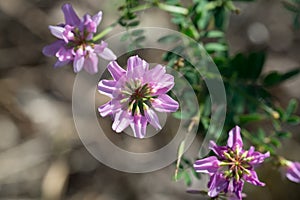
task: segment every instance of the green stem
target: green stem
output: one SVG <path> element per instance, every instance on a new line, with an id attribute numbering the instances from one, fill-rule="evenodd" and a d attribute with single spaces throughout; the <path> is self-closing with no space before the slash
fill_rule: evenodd
<path id="1" fill-rule="evenodd" d="M 140 5 L 136 7 L 132 8 L 130 8 L 130 11 L 133 12 L 137 12 L 145 10 L 150 8 L 153 7 L 153 4 L 143 4 L 145 5 Z"/>
<path id="2" fill-rule="evenodd" d="M 166 4 L 162 3 L 157 3 L 158 8 L 160 8 L 160 9 L 168 12 L 180 14 L 187 15 L 189 11 L 187 8 L 176 6 Z"/>
<path id="3" fill-rule="evenodd" d="M 93 40 L 92 38 L 93 42 L 96 42 L 112 31 L 117 24 L 116 22 L 106 28 L 101 32 L 94 36 Z"/>

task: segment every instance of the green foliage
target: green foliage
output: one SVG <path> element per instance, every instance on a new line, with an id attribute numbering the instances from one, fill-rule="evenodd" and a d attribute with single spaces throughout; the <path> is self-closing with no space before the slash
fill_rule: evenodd
<path id="1" fill-rule="evenodd" d="M 177 119 L 190 119 L 191 123 L 199 123 L 198 131 L 200 136 L 207 131 L 210 125 L 212 107 L 210 97 L 204 80 L 215 79 L 215 74 L 210 73 L 207 64 L 201 61 L 201 56 L 207 53 L 212 57 L 220 72 L 224 82 L 228 104 L 224 129 L 220 141 L 221 145 L 227 140 L 227 131 L 236 125 L 240 125 L 243 129 L 242 133 L 244 138 L 252 145 L 256 146 L 259 151 L 270 151 L 272 155 L 276 154 L 277 149 L 282 146 L 281 140 L 291 137 L 292 133 L 285 129 L 286 125 L 296 125 L 300 124 L 300 118 L 295 113 L 297 109 L 297 101 L 292 99 L 284 110 L 267 89 L 279 84 L 299 74 L 299 68 L 283 73 L 275 71 L 263 74 L 267 52 L 261 51 L 246 53 L 239 53 L 233 56 L 229 56 L 229 48 L 225 38 L 225 34 L 230 13 L 238 14 L 239 10 L 231 0 L 194 0 L 189 6 L 183 6 L 180 0 L 151 0 L 145 1 L 145 5 L 140 5 L 137 0 L 127 1 L 120 11 L 122 13 L 118 23 L 128 31 L 120 40 L 131 41 L 132 46 L 139 46 L 145 38 L 141 29 L 131 29 L 139 25 L 138 11 L 151 7 L 156 7 L 171 14 L 171 22 L 175 24 L 179 32 L 188 36 L 199 43 L 202 47 L 184 42 L 176 35 L 165 35 L 157 41 L 163 44 L 177 44 L 172 50 L 163 55 L 163 60 L 167 62 L 167 66 L 177 70 L 189 83 L 196 95 L 199 107 L 199 112 L 194 110 L 195 102 L 191 101 L 193 94 L 185 88 L 186 83 L 181 79 L 177 79 L 175 84 L 176 90 L 180 90 L 187 102 L 181 102 L 182 110 L 172 114 Z M 185 158 L 183 153 L 184 143 L 183 141 L 178 150 L 178 159 L 176 165 L 175 180 L 184 180 L 187 186 L 191 184 L 191 176 L 199 176 L 193 169 L 192 161 Z M 299 22 L 300 0 L 290 0 L 283 3 L 286 8 L 295 14 L 295 25 Z M 192 56 L 199 58 L 200 72 L 186 60 L 178 56 L 186 53 L 184 49 L 188 49 Z M 258 128 L 247 130 L 248 124 Z M 246 3 L 253 0 L 239 0 Z"/>
<path id="2" fill-rule="evenodd" d="M 295 29 L 299 29 L 300 27 L 300 0 L 285 0 L 287 1 L 282 1 L 283 6 L 289 11 L 293 14 L 294 18 L 293 20 L 293 24 Z"/>

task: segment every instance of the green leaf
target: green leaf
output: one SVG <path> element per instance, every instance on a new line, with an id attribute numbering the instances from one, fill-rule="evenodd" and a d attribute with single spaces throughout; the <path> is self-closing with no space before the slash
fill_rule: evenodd
<path id="1" fill-rule="evenodd" d="M 273 86 L 279 84 L 288 79 L 289 79 L 294 76 L 300 73 L 300 69 L 295 69 L 286 73 L 280 74 L 280 73 L 275 71 L 271 72 L 268 75 L 267 74 L 263 80 L 263 85 L 267 87 Z"/>
<path id="2" fill-rule="evenodd" d="M 282 1 L 283 6 L 288 10 L 292 12 L 299 13 L 300 11 L 300 6 L 298 6 L 295 4 L 291 2 L 286 1 Z"/>
<path id="3" fill-rule="evenodd" d="M 271 144 L 278 148 L 282 145 L 281 144 L 280 140 L 279 140 L 276 138 L 271 138 L 270 141 Z"/>
<path id="4" fill-rule="evenodd" d="M 287 118 L 291 116 L 291 114 L 293 114 L 296 110 L 298 106 L 298 103 L 296 99 L 291 99 L 289 102 L 289 103 L 285 112 L 285 114 Z"/>
<path id="5" fill-rule="evenodd" d="M 285 138 L 290 138 L 291 137 L 291 133 L 290 132 L 280 131 L 281 132 L 277 132 L 276 135 L 280 138 L 284 139 Z"/>
<path id="6" fill-rule="evenodd" d="M 130 22 L 126 25 L 130 27 L 138 26 L 140 22 L 137 20 Z"/>
<path id="7" fill-rule="evenodd" d="M 146 37 L 145 36 L 141 36 L 139 37 L 134 40 L 136 43 L 140 43 L 146 40 Z"/>
<path id="8" fill-rule="evenodd" d="M 291 125 L 298 125 L 300 122 L 300 117 L 295 115 L 290 117 L 289 117 L 286 122 Z"/>
<path id="9" fill-rule="evenodd" d="M 228 50 L 228 47 L 226 45 L 219 43 L 209 43 L 205 45 L 204 44 L 205 49 L 210 52 L 224 51 Z"/>
<path id="10" fill-rule="evenodd" d="M 193 183 L 192 182 L 190 175 L 186 170 L 184 174 L 183 173 L 183 178 L 186 185 L 189 186 Z"/>
<path id="11" fill-rule="evenodd" d="M 130 34 L 128 33 L 126 33 L 122 35 L 120 39 L 120 41 L 123 41 L 121 42 L 128 40 L 130 36 Z"/>
<path id="12" fill-rule="evenodd" d="M 176 42 L 180 40 L 180 37 L 179 36 L 174 34 L 169 34 L 171 35 L 167 35 L 162 37 L 158 39 L 158 42 L 168 44 Z"/>
<path id="13" fill-rule="evenodd" d="M 260 121 L 266 118 L 265 117 L 265 116 L 262 115 L 258 113 L 251 113 L 253 114 L 240 115 L 236 117 L 238 123 L 244 124 L 247 123 L 256 121 Z"/>
<path id="14" fill-rule="evenodd" d="M 211 38 L 219 38 L 224 37 L 224 32 L 216 30 L 213 30 L 208 32 L 206 37 Z"/>
<path id="15" fill-rule="evenodd" d="M 138 36 L 143 34 L 144 32 L 144 30 L 140 29 L 136 30 L 133 30 L 131 34 L 134 36 Z"/>
<path id="16" fill-rule="evenodd" d="M 250 72 L 249 77 L 250 78 L 254 80 L 256 80 L 260 75 L 262 71 L 265 61 L 266 56 L 265 52 L 254 52 L 256 53 L 251 53 L 248 58 L 248 71 Z"/>

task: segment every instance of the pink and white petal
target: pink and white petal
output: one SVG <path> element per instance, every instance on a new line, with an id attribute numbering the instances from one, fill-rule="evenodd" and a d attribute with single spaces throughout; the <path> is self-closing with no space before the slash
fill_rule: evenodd
<path id="1" fill-rule="evenodd" d="M 85 59 L 84 64 L 84 68 L 88 73 L 93 74 L 97 73 L 98 71 L 98 58 L 96 54 L 92 53 L 90 53 L 88 57 Z"/>
<path id="2" fill-rule="evenodd" d="M 100 114 L 102 117 L 106 117 L 108 115 L 112 115 L 112 109 L 111 102 L 107 102 L 107 103 L 99 107 L 98 106 L 98 110 Z"/>
<path id="3" fill-rule="evenodd" d="M 52 26 L 50 25 L 49 27 L 51 34 L 59 39 L 64 39 L 63 33 L 65 30 L 65 28 L 58 26 Z"/>
<path id="4" fill-rule="evenodd" d="M 134 133 L 134 137 L 139 138 L 141 139 L 145 137 L 146 133 L 147 119 L 144 117 L 139 115 L 137 116 L 138 115 L 134 116 L 133 122 L 130 123 L 130 125 Z"/>
<path id="5" fill-rule="evenodd" d="M 155 67 L 151 69 L 145 74 L 144 78 L 146 82 L 157 82 L 161 80 L 165 74 L 166 72 L 165 67 L 164 67 L 161 65 L 156 65 Z"/>
<path id="6" fill-rule="evenodd" d="M 73 60 L 73 56 L 74 57 L 71 49 L 66 49 L 63 45 L 57 52 L 55 55 L 58 59 L 58 60 L 64 62 L 62 61 L 66 61 Z"/>
<path id="7" fill-rule="evenodd" d="M 120 67 L 116 61 L 111 61 L 108 65 L 108 67 L 107 65 L 108 70 L 114 79 L 114 80 L 118 81 L 122 76 L 126 74 L 126 71 L 122 68 Z"/>
<path id="8" fill-rule="evenodd" d="M 131 56 L 127 61 L 127 76 L 130 78 L 142 78 L 142 77 L 149 68 L 149 64 L 144 60 L 140 58 L 136 55 L 137 56 Z"/>
<path id="9" fill-rule="evenodd" d="M 45 56 L 55 56 L 56 54 L 63 45 L 65 44 L 63 40 L 58 40 L 53 43 L 44 47 L 42 51 Z"/>
<path id="10" fill-rule="evenodd" d="M 71 40 L 75 40 L 74 39 L 73 27 L 72 27 L 68 25 L 67 24 L 64 28 L 66 29 L 63 31 L 63 38 L 66 43 L 67 43 Z"/>
<path id="11" fill-rule="evenodd" d="M 111 98 L 114 96 L 112 95 L 116 88 L 115 89 L 116 81 L 112 80 L 101 80 L 98 84 L 98 90 L 100 93 L 105 95 Z"/>
<path id="12" fill-rule="evenodd" d="M 156 130 L 160 130 L 161 129 L 161 125 L 160 125 L 158 117 L 156 113 L 150 108 L 148 109 L 147 109 L 144 111 L 145 115 L 145 116 L 147 120 Z"/>
<path id="13" fill-rule="evenodd" d="M 76 55 L 74 61 L 73 66 L 75 74 L 76 73 L 77 73 L 82 70 L 82 69 L 84 65 L 84 56 Z"/>
<path id="14" fill-rule="evenodd" d="M 54 68 L 61 67 L 66 65 L 70 63 L 71 61 L 72 60 L 60 61 L 58 59 L 54 65 Z"/>
<path id="15" fill-rule="evenodd" d="M 95 44 L 94 47 L 94 52 L 98 54 L 103 52 L 104 50 L 108 45 L 106 42 L 102 41 L 101 42 L 100 44 Z"/>
<path id="16" fill-rule="evenodd" d="M 250 170 L 250 174 L 249 175 L 245 174 L 243 177 L 244 180 L 251 184 L 258 186 L 265 186 L 265 183 L 264 183 L 260 181 L 259 180 L 257 174 L 254 170 Z"/>
<path id="17" fill-rule="evenodd" d="M 237 148 L 242 149 L 243 145 L 243 143 L 240 132 L 241 132 L 241 130 L 239 126 L 235 126 L 231 131 L 230 129 L 228 140 L 227 142 L 227 146 L 234 149 L 235 150 Z"/>
<path id="18" fill-rule="evenodd" d="M 100 11 L 92 17 L 92 20 L 96 23 L 97 27 L 100 23 L 102 19 L 102 11 Z"/>
<path id="19" fill-rule="evenodd" d="M 175 112 L 179 107 L 179 106 L 178 102 L 173 99 L 169 96 L 165 94 L 162 94 L 157 98 L 153 100 L 152 105 L 154 109 L 160 112 Z"/>
<path id="20" fill-rule="evenodd" d="M 114 118 L 114 121 L 112 125 L 112 129 L 118 133 L 122 132 L 125 128 L 127 128 L 132 120 L 130 115 L 127 111 L 123 111 L 123 110 L 117 113 L 116 114 Z"/>
<path id="21" fill-rule="evenodd" d="M 110 60 L 116 60 L 117 58 L 116 56 L 111 49 L 107 48 L 104 48 L 102 52 L 97 54 L 99 55 L 99 56 L 106 60 L 112 61 Z"/>
<path id="22" fill-rule="evenodd" d="M 72 26 L 77 25 L 79 25 L 81 21 L 80 20 L 78 16 L 74 10 L 71 4 L 64 4 L 62 7 L 62 11 L 63 11 L 66 24 L 68 24 Z"/>
<path id="23" fill-rule="evenodd" d="M 216 156 L 212 156 L 198 160 L 196 160 L 193 166 L 196 171 L 196 172 L 201 173 L 207 173 L 209 174 L 216 173 L 220 167 L 220 162 L 217 158 Z"/>

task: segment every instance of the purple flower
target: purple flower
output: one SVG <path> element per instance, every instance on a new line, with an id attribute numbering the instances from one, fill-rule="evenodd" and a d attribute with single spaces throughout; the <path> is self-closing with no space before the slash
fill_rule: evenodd
<path id="1" fill-rule="evenodd" d="M 208 195 L 211 197 L 215 197 L 219 195 L 219 193 L 223 192 L 231 195 L 235 194 L 236 199 L 242 199 L 242 192 L 245 181 L 246 182 L 259 186 L 264 186 L 265 184 L 259 181 L 256 173 L 254 170 L 254 168 L 263 162 L 266 158 L 270 156 L 269 152 L 263 154 L 259 152 L 255 151 L 254 147 L 252 147 L 247 151 L 243 149 L 243 143 L 240 132 L 240 127 L 236 126 L 229 133 L 228 141 L 226 146 L 219 146 L 214 142 L 210 140 L 210 148 L 217 156 L 212 156 L 196 161 L 194 165 L 194 169 L 198 172 L 203 173 L 208 173 L 210 176 L 210 180 L 208 184 L 209 190 Z"/>
<path id="2" fill-rule="evenodd" d="M 98 12 L 96 15 L 92 16 L 86 14 L 81 21 L 70 4 L 66 4 L 61 8 L 64 14 L 65 20 L 65 24 L 56 26 L 49 26 L 50 31 L 52 35 L 56 37 L 59 40 L 43 48 L 43 54 L 47 56 L 54 56 L 58 59 L 54 66 L 57 67 L 63 66 L 70 63 L 73 63 L 74 72 L 78 72 L 84 69 L 91 74 L 98 73 L 98 55 L 104 59 L 109 60 L 115 60 L 116 57 L 112 51 L 107 47 L 107 43 L 102 40 L 100 44 L 96 44 L 92 41 L 94 34 L 97 30 L 97 27 L 101 21 L 102 17 L 102 11 Z"/>
<path id="3" fill-rule="evenodd" d="M 293 162 L 288 160 L 282 159 L 281 158 L 280 162 L 283 167 L 285 176 L 291 181 L 296 183 L 300 183 L 300 162 Z"/>
<path id="4" fill-rule="evenodd" d="M 159 122 L 158 117 L 155 111 L 162 112 L 175 112 L 179 107 L 178 103 L 165 93 L 171 90 L 174 85 L 174 77 L 166 73 L 165 67 L 158 65 L 151 69 L 149 69 L 149 64 L 137 56 L 131 56 L 127 62 L 127 69 L 126 71 L 118 65 L 117 61 L 111 61 L 108 66 L 108 70 L 112 76 L 114 80 L 101 80 L 98 85 L 99 92 L 111 98 L 112 100 L 98 108 L 101 116 L 103 117 L 110 115 L 115 119 L 112 125 L 112 129 L 118 133 L 122 132 L 127 127 L 130 125 L 134 133 L 134 136 L 138 138 L 145 138 L 147 122 L 157 129 L 161 129 L 161 126 Z"/>

